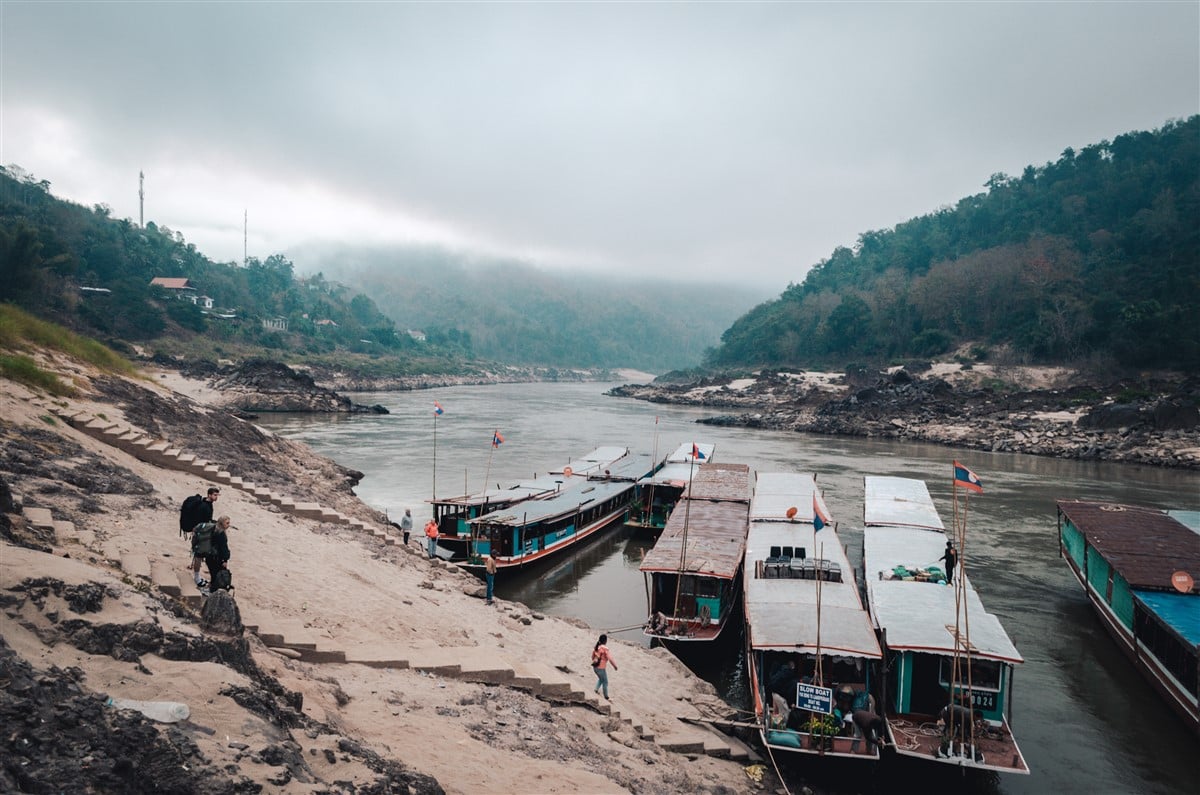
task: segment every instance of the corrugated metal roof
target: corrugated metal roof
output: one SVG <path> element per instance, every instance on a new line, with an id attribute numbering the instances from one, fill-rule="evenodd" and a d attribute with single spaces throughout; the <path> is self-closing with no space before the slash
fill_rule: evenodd
<path id="1" fill-rule="evenodd" d="M 842 572 L 842 582 L 821 582 L 821 649 L 826 654 L 880 658 L 880 650 L 872 624 L 860 601 L 853 571 L 840 539 L 831 526 L 815 532 L 811 522 L 751 521 L 746 544 L 745 608 L 750 644 L 757 649 L 799 649 L 815 652 L 817 640 L 816 580 L 756 577 L 758 562 L 768 559 L 772 547 L 804 548 L 808 560 L 820 558 L 837 563 Z M 763 502 L 808 505 L 805 515 L 811 518 L 813 475 L 759 473 L 751 512 L 761 511 Z M 798 489 L 799 493 L 791 495 L 783 493 L 788 487 Z"/>
<path id="2" fill-rule="evenodd" d="M 709 443 L 698 443 L 688 442 L 682 444 L 665 459 L 669 463 L 688 463 L 692 460 L 693 444 L 699 449 L 703 456 L 702 460 L 696 463 L 707 462 L 711 462 L 715 451 L 715 444 Z"/>
<path id="3" fill-rule="evenodd" d="M 864 573 L 872 615 L 877 625 L 885 631 L 889 649 L 953 654 L 955 646 L 953 633 L 956 621 L 955 591 L 953 587 L 927 582 L 880 579 L 880 574 L 900 565 L 912 568 L 936 565 L 945 548 L 946 535 L 915 527 L 883 526 L 864 528 Z M 966 615 L 969 620 L 971 652 L 979 656 L 1014 662 L 1023 661 L 997 617 L 987 612 L 970 582 L 965 579 Z M 966 621 L 959 618 L 960 632 L 965 633 Z"/>
<path id="4" fill-rule="evenodd" d="M 1173 517 L 1158 509 L 1116 504 L 1061 500 L 1057 503 L 1059 511 L 1084 535 L 1089 545 L 1093 547 L 1116 569 L 1133 589 L 1173 591 L 1171 575 L 1180 569 L 1187 572 L 1200 582 L 1200 542 L 1196 533 Z M 1200 583 L 1192 588 L 1192 593 L 1200 593 Z"/>
<path id="5" fill-rule="evenodd" d="M 659 485 L 668 484 L 675 484 L 686 485 L 694 471 L 698 471 L 703 465 L 699 464 L 695 465 L 679 462 L 668 462 L 656 472 L 638 481 L 640 485 L 648 485 L 652 483 Z"/>
<path id="6" fill-rule="evenodd" d="M 608 466 L 628 453 L 628 448 L 617 446 L 602 446 L 584 455 L 570 460 L 566 466 L 571 467 L 573 474 L 586 475 Z M 550 470 L 551 473 L 562 473 L 564 468 Z"/>
<path id="7" fill-rule="evenodd" d="M 647 553 L 640 567 L 641 571 L 676 572 L 680 569 L 685 524 L 687 531 L 687 547 L 683 562 L 685 571 L 728 579 L 732 579 L 741 567 L 744 555 L 748 518 L 748 507 L 747 503 L 690 500 L 676 506 L 653 549 Z"/>
<path id="8" fill-rule="evenodd" d="M 637 481 L 650 473 L 654 465 L 651 455 L 643 453 L 631 453 L 589 473 L 588 478 L 593 479 L 603 479 Z"/>
<path id="9" fill-rule="evenodd" d="M 876 525 L 909 526 L 944 531 L 944 526 L 930 496 L 925 482 L 917 479 L 881 476 L 865 476 L 864 524 L 869 527 Z"/>
<path id="10" fill-rule="evenodd" d="M 751 493 L 749 465 L 730 463 L 709 463 L 697 469 L 689 486 L 683 495 L 684 499 L 749 502 Z"/>
<path id="11" fill-rule="evenodd" d="M 751 521 L 790 521 L 787 512 L 792 508 L 796 509 L 791 521 L 812 523 L 813 515 L 813 493 L 815 489 L 815 477 L 811 474 L 789 473 L 758 473 L 756 480 L 751 507 Z"/>
<path id="12" fill-rule="evenodd" d="M 528 500 L 510 508 L 498 510 L 472 520 L 468 524 L 491 524 L 516 527 L 571 514 L 581 508 L 619 496 L 635 488 L 633 482 L 621 481 L 586 481 L 564 490 L 553 496 L 536 500 Z"/>

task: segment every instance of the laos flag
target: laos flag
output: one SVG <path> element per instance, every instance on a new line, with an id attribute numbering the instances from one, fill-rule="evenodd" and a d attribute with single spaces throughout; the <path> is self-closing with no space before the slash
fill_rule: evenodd
<path id="1" fill-rule="evenodd" d="M 819 494 L 815 490 L 813 493 L 813 519 L 814 531 L 818 532 L 825 526 L 831 523 L 828 511 Z"/>
<path id="2" fill-rule="evenodd" d="M 699 449 L 696 443 L 693 443 L 693 447 L 692 456 L 694 461 L 701 461 L 706 460 L 706 456 L 703 451 Z"/>
<path id="3" fill-rule="evenodd" d="M 492 445 L 494 448 L 497 447 L 505 441 L 501 434 L 497 431 L 495 431 L 493 436 Z"/>
<path id="4" fill-rule="evenodd" d="M 434 401 L 434 416 L 442 415 L 444 413 L 442 408 L 439 402 Z"/>
<path id="5" fill-rule="evenodd" d="M 953 486 L 960 487 L 979 493 L 983 492 L 982 484 L 977 475 L 968 468 L 957 461 L 953 461 Z"/>

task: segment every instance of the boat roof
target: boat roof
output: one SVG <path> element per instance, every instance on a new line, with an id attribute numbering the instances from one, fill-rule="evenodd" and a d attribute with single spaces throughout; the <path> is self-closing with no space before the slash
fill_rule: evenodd
<path id="1" fill-rule="evenodd" d="M 944 526 L 931 499 L 926 484 L 923 480 L 888 476 L 865 476 L 864 524 L 868 527 L 882 525 L 919 527 L 930 530 L 944 531 Z"/>
<path id="2" fill-rule="evenodd" d="M 731 501 L 749 503 L 751 495 L 751 476 L 749 466 L 745 464 L 731 463 L 711 463 L 697 469 L 683 495 L 683 499 L 722 501 Z"/>
<path id="3" fill-rule="evenodd" d="M 879 659 L 882 655 L 873 627 L 860 599 L 852 568 L 839 538 L 831 526 L 814 533 L 812 525 L 800 519 L 789 521 L 751 521 L 746 543 L 745 606 L 749 642 L 754 649 L 798 650 L 807 653 L 817 652 L 817 580 L 760 578 L 756 576 L 758 563 L 767 559 L 773 546 L 805 547 L 809 560 L 819 556 L 840 565 L 843 582 L 821 581 L 820 644 L 823 654 Z M 759 473 L 750 513 L 764 512 L 759 500 L 785 496 L 784 502 L 810 506 L 807 514 L 811 516 L 814 475 Z M 792 495 L 779 493 L 789 482 L 800 491 Z"/>
<path id="4" fill-rule="evenodd" d="M 732 580 L 742 566 L 745 549 L 748 518 L 748 504 L 743 502 L 693 500 L 681 501 L 672 512 L 655 545 L 645 556 L 640 567 L 643 572 L 677 573 L 681 570 L 690 573 Z M 683 549 L 686 535 L 686 555 Z"/>
<path id="5" fill-rule="evenodd" d="M 529 500 L 511 507 L 491 512 L 469 521 L 471 525 L 486 524 L 516 527 L 554 519 L 571 514 L 582 508 L 620 495 L 635 487 L 631 481 L 620 481 L 592 480 L 574 484 L 552 496 L 536 500 Z"/>
<path id="6" fill-rule="evenodd" d="M 756 480 L 751 508 L 751 520 L 756 521 L 792 521 L 812 524 L 814 499 L 816 489 L 815 478 L 810 474 L 788 473 L 758 473 Z M 792 508 L 796 509 L 792 517 L 788 518 L 787 513 Z"/>
<path id="7" fill-rule="evenodd" d="M 480 492 L 458 496 L 433 499 L 428 501 L 433 504 L 470 506 L 491 503 L 508 504 L 554 493 L 562 488 L 586 481 L 585 477 L 575 475 L 569 476 L 548 474 L 522 481 L 506 488 L 486 489 Z"/>
<path id="8" fill-rule="evenodd" d="M 566 467 L 570 467 L 573 473 L 586 476 L 611 465 L 616 461 L 629 453 L 629 448 L 621 446 L 601 446 L 584 455 L 569 460 L 564 467 L 548 470 L 554 474 L 561 474 Z"/>
<path id="9" fill-rule="evenodd" d="M 704 457 L 696 462 L 698 465 L 711 462 L 715 449 L 715 444 L 710 443 L 690 442 L 682 444 L 664 460 L 668 463 L 688 463 L 692 461 L 693 445 L 702 453 Z"/>
<path id="10" fill-rule="evenodd" d="M 1173 517 L 1198 534 L 1200 534 L 1200 511 L 1178 510 L 1167 510 L 1167 514 Z"/>
<path id="11" fill-rule="evenodd" d="M 955 651 L 954 630 L 956 623 L 955 588 L 929 582 L 881 579 L 880 575 L 900 565 L 910 568 L 934 566 L 945 551 L 946 535 L 917 527 L 884 526 L 864 528 L 864 574 L 873 618 L 879 628 L 885 630 L 888 649 L 952 655 Z M 966 611 L 965 618 L 969 620 L 972 655 L 1016 663 L 1024 661 L 997 617 L 987 612 L 968 578 L 963 574 Z M 960 625 L 965 632 L 966 622 L 960 620 Z"/>
<path id="12" fill-rule="evenodd" d="M 1085 537 L 1089 545 L 1097 550 L 1121 575 L 1133 589 L 1173 591 L 1172 574 L 1181 569 L 1200 579 L 1200 544 L 1194 531 L 1166 512 L 1152 508 L 1105 503 L 1059 500 L 1058 509 Z M 1200 593 L 1200 585 L 1194 584 L 1191 593 Z"/>
<path id="13" fill-rule="evenodd" d="M 1155 591 L 1134 590 L 1136 597 L 1155 615 L 1175 631 L 1190 644 L 1200 647 L 1200 597 L 1194 594 L 1170 593 Z"/>
<path id="14" fill-rule="evenodd" d="M 590 473 L 602 470 L 628 454 L 628 448 L 617 446 L 601 446 L 582 456 L 572 459 L 563 467 L 549 470 L 547 474 L 522 480 L 509 487 L 485 488 L 478 492 L 427 500 L 430 504 L 443 505 L 473 506 L 494 503 L 509 504 L 551 494 L 585 480 Z M 563 471 L 566 466 L 572 467 L 572 475 L 564 475 Z"/>
<path id="15" fill-rule="evenodd" d="M 689 463 L 679 462 L 672 462 L 668 460 L 660 469 L 638 481 L 639 485 L 673 485 L 679 487 L 686 486 L 692 475 L 703 463 L 694 465 Z"/>
<path id="16" fill-rule="evenodd" d="M 654 462 L 650 454 L 644 453 L 629 453 L 605 466 L 588 473 L 588 478 L 592 480 L 624 480 L 632 482 L 639 481 L 654 470 Z"/>

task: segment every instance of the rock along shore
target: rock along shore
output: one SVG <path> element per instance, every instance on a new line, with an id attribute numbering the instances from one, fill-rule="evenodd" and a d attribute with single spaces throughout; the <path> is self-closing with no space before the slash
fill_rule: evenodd
<path id="1" fill-rule="evenodd" d="M 887 374 L 861 372 L 848 376 L 818 373 L 761 372 L 747 378 L 715 377 L 683 383 L 630 384 L 611 390 L 609 394 L 657 402 L 722 409 L 722 413 L 698 421 L 708 424 L 931 442 L 973 449 L 1200 470 L 1200 377 L 1128 379 L 1100 386 L 1077 383 L 1070 373 L 982 367 L 967 370 L 942 366 L 919 376 L 901 368 Z"/>

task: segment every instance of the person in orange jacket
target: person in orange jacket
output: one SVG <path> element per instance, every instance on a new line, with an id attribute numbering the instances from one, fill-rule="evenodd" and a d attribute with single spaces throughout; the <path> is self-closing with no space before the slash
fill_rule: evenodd
<path id="1" fill-rule="evenodd" d="M 430 559 L 434 558 L 436 554 L 438 531 L 438 525 L 432 517 L 426 524 L 424 529 L 427 540 L 427 552 Z"/>

